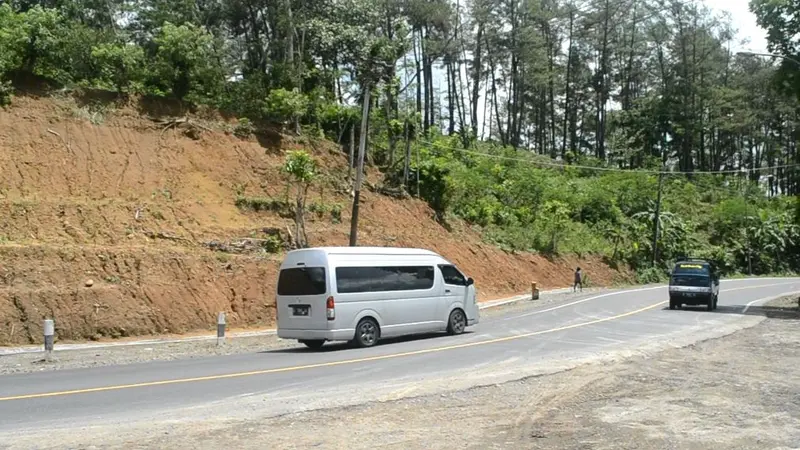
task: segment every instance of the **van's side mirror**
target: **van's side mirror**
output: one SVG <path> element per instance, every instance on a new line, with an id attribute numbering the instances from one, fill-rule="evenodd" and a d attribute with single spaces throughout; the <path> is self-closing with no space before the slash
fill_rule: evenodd
<path id="1" fill-rule="evenodd" d="M 466 285 L 469 286 L 473 285 L 474 283 L 474 279 L 470 277 L 470 278 L 467 279 Z"/>

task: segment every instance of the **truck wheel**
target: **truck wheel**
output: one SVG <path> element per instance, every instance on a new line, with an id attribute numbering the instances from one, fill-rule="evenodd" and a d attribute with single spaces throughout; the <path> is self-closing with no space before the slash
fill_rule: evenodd
<path id="1" fill-rule="evenodd" d="M 712 295 L 711 297 L 710 295 L 707 301 L 707 311 L 709 311 L 709 312 L 714 310 L 715 304 L 714 296 Z"/>
<path id="2" fill-rule="evenodd" d="M 718 294 L 714 296 L 714 304 L 713 306 L 714 310 L 717 310 L 718 306 Z"/>

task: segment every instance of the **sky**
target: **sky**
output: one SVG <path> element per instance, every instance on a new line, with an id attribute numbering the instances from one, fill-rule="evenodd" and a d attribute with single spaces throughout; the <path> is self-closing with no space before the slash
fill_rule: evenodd
<path id="1" fill-rule="evenodd" d="M 766 32 L 757 25 L 756 18 L 749 10 L 749 0 L 705 0 L 705 3 L 711 8 L 721 12 L 727 12 L 730 14 L 733 26 L 738 30 L 738 40 L 746 39 L 750 41 L 749 43 L 739 44 L 737 48 L 732 48 L 733 51 L 767 52 L 766 36 Z"/>

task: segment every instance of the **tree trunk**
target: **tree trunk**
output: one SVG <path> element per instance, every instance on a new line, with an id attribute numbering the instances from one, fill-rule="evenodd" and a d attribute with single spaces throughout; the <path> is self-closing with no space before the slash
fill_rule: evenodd
<path id="1" fill-rule="evenodd" d="M 414 50 L 414 54 L 416 74 L 416 113 L 422 113 L 423 104 L 422 97 L 422 85 L 423 77 L 420 59 L 422 52 L 421 48 L 422 42 L 422 32 L 419 28 L 415 31 L 418 37 L 413 46 Z M 418 53 L 418 47 L 420 48 Z"/>
<path id="2" fill-rule="evenodd" d="M 403 185 L 407 190 L 409 189 L 410 167 L 411 150 L 410 127 L 410 123 L 407 117 L 404 124 L 405 144 L 404 164 L 403 179 Z"/>
<path id="3" fill-rule="evenodd" d="M 476 45 L 473 57 L 472 83 L 473 87 L 471 103 L 471 115 L 473 127 L 473 134 L 477 139 L 478 133 L 478 105 L 480 97 L 480 77 L 482 69 L 482 45 L 484 29 L 484 22 L 479 22 L 476 37 Z"/>
<path id="4" fill-rule="evenodd" d="M 499 102 L 497 96 L 497 91 L 496 68 L 494 58 L 491 57 L 491 50 L 488 54 L 490 68 L 492 99 L 496 123 L 498 128 L 497 132 L 503 145 L 508 145 L 508 140 L 506 135 L 503 130 L 502 119 L 499 110 Z M 488 39 L 487 37 L 487 50 L 489 50 Z"/>
<path id="5" fill-rule="evenodd" d="M 452 62 L 448 60 L 446 64 L 446 76 L 448 95 L 448 134 L 451 136 L 455 134 L 456 123 L 455 120 L 455 87 L 453 70 L 452 66 Z"/>
<path id="6" fill-rule="evenodd" d="M 569 18 L 569 43 L 567 61 L 565 84 L 565 101 L 563 122 L 561 154 L 563 160 L 566 156 L 566 149 L 568 137 L 568 129 L 571 129 L 571 124 L 569 121 L 572 106 L 570 102 L 572 97 L 571 76 L 572 65 L 574 46 L 574 40 L 573 36 L 574 30 L 574 25 L 575 11 L 573 7 L 570 7 Z M 572 151 L 572 142 L 570 148 Z"/>
<path id="7" fill-rule="evenodd" d="M 348 170 L 348 180 L 352 180 L 352 172 L 354 167 L 355 147 L 355 123 L 353 122 L 350 126 L 350 133 L 349 150 L 348 161 L 349 159 Z"/>

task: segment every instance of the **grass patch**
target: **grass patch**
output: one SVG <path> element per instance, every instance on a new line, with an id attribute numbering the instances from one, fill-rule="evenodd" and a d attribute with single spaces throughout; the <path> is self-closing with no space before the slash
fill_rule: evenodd
<path id="1" fill-rule="evenodd" d="M 293 211 L 291 206 L 287 201 L 261 197 L 256 197 L 238 196 L 235 201 L 237 208 L 244 210 L 249 210 L 257 212 L 271 212 L 276 213 L 282 217 L 293 217 Z"/>
<path id="2" fill-rule="evenodd" d="M 74 106 L 71 110 L 72 116 L 77 119 L 86 120 L 95 125 L 99 125 L 104 123 L 110 111 L 108 105 L 98 102 L 92 102 L 82 106 Z"/>
<path id="3" fill-rule="evenodd" d="M 284 243 L 279 236 L 269 236 L 261 242 L 261 246 L 265 252 L 272 254 L 276 254 L 282 252 L 284 249 Z"/>
<path id="4" fill-rule="evenodd" d="M 237 137 L 241 139 L 247 139 L 251 137 L 256 131 L 254 124 L 247 118 L 242 118 L 238 120 L 238 122 L 233 128 L 233 134 Z"/>
<path id="5" fill-rule="evenodd" d="M 321 220 L 325 218 L 325 216 L 329 216 L 332 223 L 341 223 L 343 206 L 340 204 L 328 204 L 317 202 L 313 202 L 308 208 L 309 212 L 313 214 L 316 218 Z"/>

